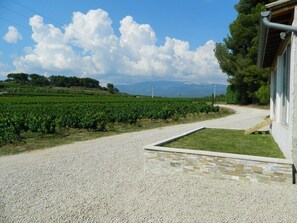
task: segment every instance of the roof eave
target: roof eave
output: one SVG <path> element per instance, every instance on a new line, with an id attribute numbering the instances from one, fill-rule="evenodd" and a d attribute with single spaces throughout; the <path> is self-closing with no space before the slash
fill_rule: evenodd
<path id="1" fill-rule="evenodd" d="M 269 10 L 276 10 L 280 8 L 286 7 L 293 4 L 297 2 L 297 0 L 278 0 L 278 1 L 270 3 L 265 5 L 265 8 Z"/>

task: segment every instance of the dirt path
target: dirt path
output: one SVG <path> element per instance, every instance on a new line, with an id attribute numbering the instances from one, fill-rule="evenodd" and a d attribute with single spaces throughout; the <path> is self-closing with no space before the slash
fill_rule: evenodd
<path id="1" fill-rule="evenodd" d="M 224 118 L 196 123 L 173 126 L 101 138 L 43 150 L 11 156 L 0 157 L 0 222 L 296 222 L 297 216 L 297 194 L 295 185 L 271 185 L 211 179 L 186 175 L 178 176 L 158 176 L 150 174 L 144 172 L 144 156 L 143 146 L 184 132 L 201 126 L 239 128 L 247 128 L 255 124 L 268 115 L 269 111 L 235 106 L 231 106 L 238 113 Z"/>

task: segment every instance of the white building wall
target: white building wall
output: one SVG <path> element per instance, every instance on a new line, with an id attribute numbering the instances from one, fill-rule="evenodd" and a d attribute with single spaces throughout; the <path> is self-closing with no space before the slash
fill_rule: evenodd
<path id="1" fill-rule="evenodd" d="M 275 112 L 276 106 L 276 71 L 272 71 L 271 73 L 270 84 L 270 118 L 273 120 L 275 120 L 276 116 L 276 110 Z"/>
<path id="2" fill-rule="evenodd" d="M 277 65 L 274 71 L 272 72 L 271 77 L 271 88 L 270 109 L 270 116 L 273 121 L 271 128 L 271 133 L 275 141 L 281 149 L 284 154 L 286 158 L 290 159 L 291 157 L 291 151 L 289 143 L 289 136 L 288 132 L 289 132 L 288 126 L 286 126 L 282 123 L 280 123 L 281 119 L 281 101 L 282 103 L 281 96 L 281 84 L 282 86 L 281 79 L 281 73 L 283 72 L 282 68 L 283 66 L 282 62 L 281 57 L 277 57 Z"/>
<path id="3" fill-rule="evenodd" d="M 275 102 L 271 104 L 271 113 L 273 114 L 271 117 L 273 121 L 271 129 L 271 133 L 274 139 L 284 154 L 286 158 L 291 159 L 291 154 L 292 154 L 289 136 L 289 123 L 287 124 L 282 122 L 283 118 L 282 119 L 283 113 L 282 105 L 283 89 L 283 79 L 284 71 L 283 54 L 281 54 L 277 59 L 277 64 L 276 68 L 272 77 L 272 82 L 271 84 L 272 92 L 275 91 L 275 95 L 270 96 L 275 97 L 274 101 Z"/>
<path id="4" fill-rule="evenodd" d="M 289 135 L 289 128 L 281 124 L 274 121 L 273 120 L 271 131 L 271 133 L 275 141 L 278 145 L 282 151 L 284 155 L 287 159 L 291 159 L 292 157 L 292 150 L 290 142 L 291 141 Z"/>
<path id="5" fill-rule="evenodd" d="M 292 152 L 292 148 L 290 134 L 291 116 L 290 111 L 291 103 L 290 105 L 291 91 L 289 94 L 289 100 L 287 100 L 286 95 L 285 89 L 287 84 L 285 80 L 285 76 L 288 75 L 287 72 L 292 70 L 289 67 L 291 63 L 288 63 L 287 57 L 290 53 L 290 40 L 282 53 L 278 56 L 277 61 L 277 65 L 275 71 L 275 75 L 272 76 L 272 91 L 276 92 L 274 96 L 273 94 L 270 96 L 275 97 L 274 102 L 270 105 L 272 106 L 271 113 L 274 113 L 271 117 L 273 120 L 271 131 L 274 138 L 276 142 L 279 146 L 284 154 L 286 158 L 291 159 Z M 290 78 L 293 76 L 289 74 Z M 293 89 L 290 87 L 290 91 Z M 285 105 L 289 104 L 288 107 Z M 292 55 L 289 56 L 292 58 Z"/>
<path id="6" fill-rule="evenodd" d="M 292 63 L 291 64 L 291 93 L 291 120 L 290 131 L 290 135 L 292 150 L 292 158 L 295 165 L 296 167 L 297 163 L 297 38 L 295 33 L 292 37 L 291 59 Z M 297 7 L 295 7 L 294 20 L 292 25 L 297 27 Z"/>
<path id="7" fill-rule="evenodd" d="M 284 123 L 281 121 L 283 116 L 282 99 L 282 86 L 282 78 L 283 66 L 281 58 L 281 54 L 277 59 L 276 76 L 276 87 L 271 80 L 272 93 L 274 87 L 276 89 L 276 96 L 275 103 L 271 103 L 271 117 L 273 120 L 271 131 L 272 135 L 287 159 L 293 159 L 294 163 L 297 164 L 297 41 L 296 34 L 291 33 L 291 41 L 288 43 L 291 45 L 290 56 L 290 82 L 289 100 L 288 123 Z M 296 7 L 295 10 L 295 17 L 294 21 L 292 25 L 297 27 L 297 22 Z"/>

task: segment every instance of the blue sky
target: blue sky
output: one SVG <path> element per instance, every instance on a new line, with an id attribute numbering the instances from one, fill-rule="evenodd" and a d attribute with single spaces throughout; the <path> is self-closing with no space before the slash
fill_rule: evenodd
<path id="1" fill-rule="evenodd" d="M 169 80 L 216 83 L 226 83 L 227 76 L 221 72 L 213 53 L 215 43 L 220 42 L 227 36 L 229 24 L 236 18 L 236 12 L 233 6 L 239 1 L 231 0 L 188 0 L 184 1 L 176 0 L 142 0 L 127 0 L 123 1 L 115 0 L 25 0 L 0 0 L 0 79 L 4 79 L 7 73 L 18 72 L 37 73 L 47 75 L 61 74 L 66 75 L 86 76 L 98 79 L 103 83 L 111 82 L 116 83 L 129 83 L 150 80 Z"/>

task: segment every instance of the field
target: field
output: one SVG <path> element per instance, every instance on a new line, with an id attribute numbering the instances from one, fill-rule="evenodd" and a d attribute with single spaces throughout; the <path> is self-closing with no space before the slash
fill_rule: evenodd
<path id="1" fill-rule="evenodd" d="M 71 91 L 68 89 L 24 89 L 18 88 L 14 93 L 4 94 L 0 97 L 0 147 L 18 142 L 24 142 L 24 133 L 31 135 L 38 136 L 54 135 L 60 133 L 62 129 L 72 130 L 74 129 L 92 132 L 105 132 L 114 130 L 114 126 L 120 126 L 124 128 L 129 125 L 136 125 L 143 122 L 144 120 L 148 121 L 160 120 L 165 122 L 182 119 L 190 115 L 194 116 L 198 114 L 220 114 L 220 108 L 212 105 L 201 99 L 184 99 L 136 97 L 121 95 L 116 95 L 98 94 L 91 91 L 72 89 Z"/>

